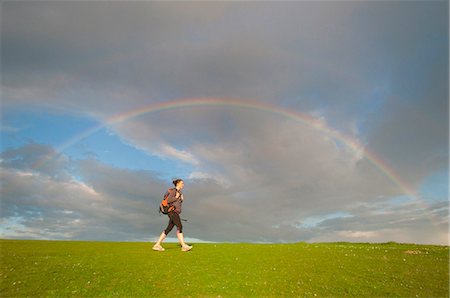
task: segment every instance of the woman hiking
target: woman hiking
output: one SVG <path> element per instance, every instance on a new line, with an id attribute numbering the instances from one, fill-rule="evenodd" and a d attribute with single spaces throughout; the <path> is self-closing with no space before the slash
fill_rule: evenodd
<path id="1" fill-rule="evenodd" d="M 184 252 L 191 250 L 192 246 L 187 245 L 184 240 L 182 229 L 182 225 L 180 215 L 182 207 L 182 203 L 184 199 L 183 195 L 181 191 L 184 186 L 184 181 L 181 179 L 177 179 L 173 181 L 175 187 L 168 190 L 166 194 L 168 203 L 175 207 L 172 211 L 168 213 L 169 218 L 169 222 L 167 227 L 161 234 L 158 240 L 153 247 L 153 250 L 158 251 L 163 251 L 165 250 L 161 245 L 162 242 L 173 228 L 175 225 L 177 228 L 177 237 L 181 245 L 181 250 Z"/>

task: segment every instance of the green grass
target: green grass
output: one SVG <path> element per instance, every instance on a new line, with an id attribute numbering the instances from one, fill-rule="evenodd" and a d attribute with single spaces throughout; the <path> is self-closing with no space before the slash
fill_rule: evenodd
<path id="1" fill-rule="evenodd" d="M 0 240 L 1 255 L 0 274 L 0 297 L 21 296 L 158 296 L 234 297 L 263 296 L 340 297 L 344 296 L 363 297 L 449 297 L 449 247 L 391 243 L 381 244 L 328 243 L 314 244 L 194 244 L 194 249 L 186 253 L 181 252 L 177 243 L 165 243 L 166 252 L 151 251 L 151 243 L 83 242 Z"/>

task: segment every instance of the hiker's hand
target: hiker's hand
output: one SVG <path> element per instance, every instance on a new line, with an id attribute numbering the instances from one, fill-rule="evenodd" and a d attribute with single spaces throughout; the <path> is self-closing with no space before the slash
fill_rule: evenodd
<path id="1" fill-rule="evenodd" d="M 183 194 L 181 194 L 181 199 L 183 202 L 184 199 Z"/>

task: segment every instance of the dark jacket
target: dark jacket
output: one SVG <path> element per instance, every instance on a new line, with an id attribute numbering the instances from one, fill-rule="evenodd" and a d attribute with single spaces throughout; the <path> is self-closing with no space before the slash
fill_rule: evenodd
<path id="1" fill-rule="evenodd" d="M 175 213 L 176 211 L 179 215 L 181 213 L 182 209 L 181 191 L 178 191 L 179 195 L 180 194 L 178 198 L 176 198 L 177 191 L 176 188 L 170 188 L 166 193 L 167 196 L 168 194 L 167 201 L 168 203 L 173 205 L 175 208 Z"/>

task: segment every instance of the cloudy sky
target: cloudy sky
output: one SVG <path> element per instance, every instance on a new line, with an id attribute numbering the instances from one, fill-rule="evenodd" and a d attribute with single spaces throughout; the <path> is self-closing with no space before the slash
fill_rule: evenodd
<path id="1" fill-rule="evenodd" d="M 185 182 L 185 200 L 182 217 L 186 218 L 185 233 L 190 241 L 286 242 L 348 241 L 381 242 L 387 241 L 448 244 L 448 186 L 449 136 L 448 76 L 449 58 L 448 1 L 209 2 L 83 2 L 4 1 L 1 7 L 1 220 L 0 237 L 30 239 L 75 239 L 133 241 L 153 241 L 167 223 L 167 217 L 158 215 L 157 207 L 172 178 L 183 178 Z"/>

